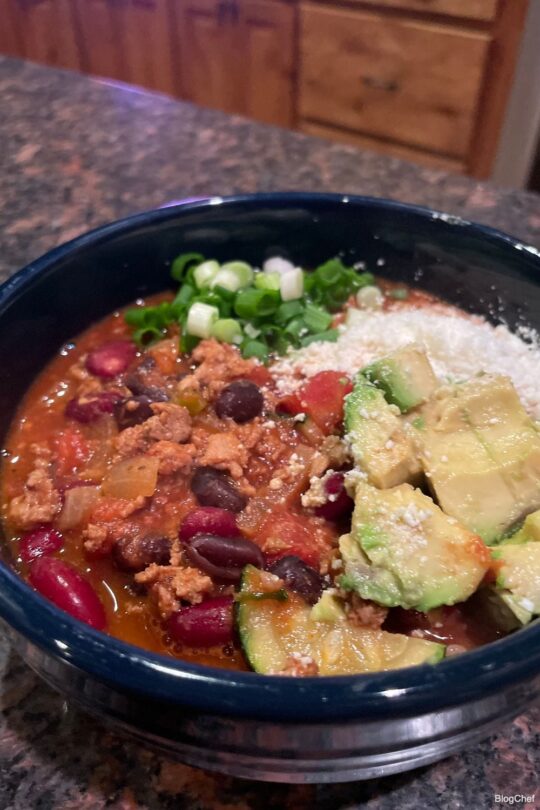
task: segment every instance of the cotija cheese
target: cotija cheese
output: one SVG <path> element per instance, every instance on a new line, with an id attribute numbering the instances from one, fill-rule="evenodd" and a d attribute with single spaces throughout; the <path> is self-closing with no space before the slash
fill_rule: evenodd
<path id="1" fill-rule="evenodd" d="M 341 334 L 335 343 L 313 343 L 305 348 L 292 351 L 271 368 L 281 393 L 289 393 L 301 385 L 303 379 L 324 370 L 337 370 L 352 375 L 374 360 L 409 343 L 417 343 L 425 349 L 437 376 L 443 382 L 464 381 L 482 372 L 502 374 L 510 377 L 525 407 L 533 417 L 540 420 L 540 351 L 537 343 L 526 343 L 502 325 L 493 326 L 481 318 L 455 314 L 452 310 L 400 308 L 388 311 L 370 311 L 351 309 L 346 324 L 340 327 Z"/>

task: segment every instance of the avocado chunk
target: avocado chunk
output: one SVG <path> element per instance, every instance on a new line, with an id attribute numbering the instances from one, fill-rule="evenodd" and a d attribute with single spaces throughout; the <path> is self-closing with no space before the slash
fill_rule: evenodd
<path id="1" fill-rule="evenodd" d="M 422 349 L 414 344 L 410 344 L 368 365 L 362 372 L 364 376 L 382 390 L 388 402 L 397 406 L 402 413 L 406 413 L 426 401 L 433 393 L 439 384 L 426 354 Z"/>
<path id="2" fill-rule="evenodd" d="M 388 607 L 401 607 L 425 612 L 442 605 L 451 605 L 466 600 L 477 588 L 491 564 L 489 551 L 478 536 L 461 526 L 458 521 L 445 515 L 432 499 L 405 483 L 390 490 L 378 490 L 364 483 L 357 485 L 351 532 L 340 539 L 340 549 L 344 564 L 344 573 L 338 581 L 342 589 L 354 591 L 364 598 Z"/>
<path id="3" fill-rule="evenodd" d="M 536 542 L 540 541 L 540 510 L 537 510 L 526 517 L 521 528 L 507 539 L 504 540 L 504 544 L 519 544 L 531 542 Z"/>
<path id="4" fill-rule="evenodd" d="M 530 542 L 521 544 L 504 543 L 491 551 L 498 569 L 496 584 L 500 594 L 501 598 L 512 611 L 522 624 L 526 624 L 536 615 L 540 615 L 540 542 Z"/>
<path id="5" fill-rule="evenodd" d="M 446 649 L 444 645 L 431 641 L 354 625 L 348 621 L 338 601 L 332 607 L 334 619 L 319 621 L 313 618 L 313 610 L 296 594 L 290 592 L 286 601 L 261 598 L 268 574 L 248 565 L 244 570 L 235 610 L 238 632 L 248 662 L 256 672 L 264 674 L 286 674 L 286 667 L 292 656 L 300 662 L 314 662 L 319 675 L 344 675 L 389 670 L 425 663 L 436 663 L 444 657 Z"/>
<path id="6" fill-rule="evenodd" d="M 482 375 L 466 382 L 438 389 L 420 411 L 425 423 L 423 429 L 415 431 L 415 441 L 426 476 L 443 510 L 477 533 L 489 544 L 497 542 L 528 513 L 540 507 L 540 436 L 536 427 L 525 411 L 510 380 L 500 375 Z"/>
<path id="7" fill-rule="evenodd" d="M 375 486 L 382 488 L 391 487 L 407 481 L 415 482 L 419 477 L 421 472 L 420 465 L 415 455 L 412 440 L 408 433 L 408 427 L 400 417 L 398 409 L 386 402 L 382 392 L 360 374 L 356 379 L 353 391 L 345 399 L 345 431 L 356 466 L 366 473 L 368 481 Z"/>

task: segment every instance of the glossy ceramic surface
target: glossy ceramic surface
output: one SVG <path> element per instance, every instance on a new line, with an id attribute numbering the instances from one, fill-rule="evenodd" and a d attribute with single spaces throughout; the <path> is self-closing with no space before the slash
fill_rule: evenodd
<path id="1" fill-rule="evenodd" d="M 148 653 L 81 625 L 34 593 L 10 568 L 7 548 L 0 569 L 0 616 L 7 622 L 26 661 L 49 681 L 93 711 L 187 761 L 239 775 L 285 781 L 338 781 L 403 770 L 434 760 L 488 733 L 498 721 L 516 714 L 540 693 L 540 626 L 534 625 L 492 645 L 436 665 L 367 676 L 294 680 L 204 668 Z M 257 264 L 277 251 L 308 267 L 337 253 L 391 279 L 415 283 L 471 311 L 517 326 L 540 327 L 540 258 L 537 252 L 505 235 L 434 212 L 379 200 L 331 195 L 275 194 L 194 202 L 144 214 L 104 227 L 57 249 L 22 270 L 0 289 L 0 414 L 4 431 L 27 385 L 62 343 L 119 305 L 169 286 L 169 261 L 182 251 L 197 250 L 220 259 L 242 258 Z"/>

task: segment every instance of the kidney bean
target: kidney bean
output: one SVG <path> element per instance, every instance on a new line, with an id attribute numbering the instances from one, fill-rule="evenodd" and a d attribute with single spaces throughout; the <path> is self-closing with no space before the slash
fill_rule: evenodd
<path id="1" fill-rule="evenodd" d="M 151 535 L 146 537 L 122 538 L 115 543 L 112 552 L 112 557 L 117 567 L 123 571 L 141 571 L 151 564 L 166 565 L 170 560 L 171 542 L 169 538 Z"/>
<path id="2" fill-rule="evenodd" d="M 19 547 L 19 555 L 23 562 L 28 563 L 39 557 L 53 553 L 63 547 L 64 539 L 61 533 L 49 526 L 40 526 L 26 533 L 21 537 Z"/>
<path id="3" fill-rule="evenodd" d="M 85 577 L 72 565 L 54 557 L 43 556 L 36 559 L 29 565 L 29 579 L 34 588 L 42 595 L 75 618 L 97 629 L 104 629 L 106 625 L 106 617 L 102 603 L 93 588 Z"/>
<path id="4" fill-rule="evenodd" d="M 166 628 L 171 637 L 176 641 L 192 647 L 205 647 L 230 643 L 233 639 L 233 597 L 226 596 L 207 600 L 199 604 L 180 609 L 171 615 L 166 623 Z"/>
<path id="5" fill-rule="evenodd" d="M 124 381 L 127 388 L 136 396 L 143 396 L 152 402 L 168 401 L 169 397 L 166 386 L 166 380 L 161 373 L 157 370 L 154 358 L 150 356 L 146 356 L 137 367 L 127 375 Z"/>
<path id="6" fill-rule="evenodd" d="M 104 391 L 92 395 L 76 397 L 68 402 L 65 409 L 65 415 L 81 423 L 90 423 L 95 421 L 105 414 L 113 413 L 116 402 L 122 397 L 120 393 L 112 391 Z"/>
<path id="7" fill-rule="evenodd" d="M 148 397 L 142 395 L 122 399 L 115 403 L 114 410 L 114 414 L 119 430 L 122 430 L 142 423 L 152 416 L 151 401 Z"/>
<path id="8" fill-rule="evenodd" d="M 197 534 L 207 534 L 216 535 L 220 537 L 233 537 L 238 536 L 239 532 L 236 520 L 235 514 L 227 510 L 210 506 L 195 509 L 187 514 L 182 523 L 180 529 L 179 536 L 181 540 L 185 541 Z"/>
<path id="9" fill-rule="evenodd" d="M 328 520 L 336 520 L 351 513 L 354 507 L 354 501 L 348 494 L 344 485 L 344 474 L 338 472 L 331 475 L 325 482 L 325 490 L 328 496 L 328 500 L 323 504 L 315 508 L 315 514 Z"/>
<path id="10" fill-rule="evenodd" d="M 209 534 L 200 534 L 192 537 L 185 548 L 185 556 L 195 565 L 210 576 L 223 582 L 236 583 L 240 581 L 242 571 L 246 564 L 250 564 L 260 568 L 264 568 L 264 559 L 260 548 L 254 542 L 242 537 L 220 537 Z"/>
<path id="11" fill-rule="evenodd" d="M 299 557 L 293 555 L 289 555 L 282 558 L 270 566 L 268 570 L 283 580 L 288 588 L 294 591 L 304 598 L 309 604 L 315 604 L 321 595 L 323 588 L 323 580 L 319 573 L 302 561 Z"/>
<path id="12" fill-rule="evenodd" d="M 191 488 L 199 503 L 203 506 L 214 506 L 235 513 L 244 509 L 247 503 L 247 498 L 239 492 L 235 484 L 228 474 L 220 470 L 210 467 L 197 467 L 191 479 Z"/>
<path id="13" fill-rule="evenodd" d="M 87 370 L 91 373 L 99 377 L 107 379 L 112 378 L 126 371 L 135 358 L 137 351 L 135 344 L 130 341 L 124 340 L 114 340 L 106 343 L 95 349 L 88 354 L 85 365 Z"/>
<path id="14" fill-rule="evenodd" d="M 254 383 L 248 380 L 237 380 L 224 388 L 219 395 L 216 401 L 215 406 L 216 413 L 220 418 L 229 417 L 238 423 L 244 423 L 254 418 L 260 414 L 263 408 L 264 402 L 263 396 L 258 386 Z"/>

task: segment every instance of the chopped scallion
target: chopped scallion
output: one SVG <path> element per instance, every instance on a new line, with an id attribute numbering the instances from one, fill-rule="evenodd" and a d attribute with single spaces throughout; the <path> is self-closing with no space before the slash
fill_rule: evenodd
<path id="1" fill-rule="evenodd" d="M 213 325 L 211 331 L 211 335 L 218 340 L 227 343 L 237 344 L 242 342 L 242 330 L 240 324 L 235 320 L 231 318 L 219 318 Z"/>
<path id="2" fill-rule="evenodd" d="M 281 277 L 279 273 L 276 272 L 272 273 L 256 273 L 254 279 L 254 284 L 255 288 L 279 291 L 280 287 L 280 281 Z"/>
<path id="3" fill-rule="evenodd" d="M 294 269 L 282 275 L 280 281 L 280 291 L 282 300 L 285 302 L 302 298 L 304 291 L 304 274 L 301 268 L 294 268 Z"/>
<path id="4" fill-rule="evenodd" d="M 339 334 L 336 329 L 331 329 L 320 333 L 316 334 L 309 335 L 303 338 L 300 342 L 302 347 L 308 346 L 312 343 L 317 342 L 336 342 L 338 338 Z"/>
<path id="5" fill-rule="evenodd" d="M 215 260 L 207 260 L 198 265 L 193 272 L 193 278 L 197 287 L 200 289 L 206 288 L 211 286 L 220 268 L 219 263 Z"/>
<path id="6" fill-rule="evenodd" d="M 186 330 L 189 335 L 201 338 L 210 338 L 213 325 L 219 318 L 219 311 L 217 307 L 201 302 L 195 302 L 190 308 L 188 313 L 186 325 Z"/>
<path id="7" fill-rule="evenodd" d="M 205 260 L 203 254 L 192 252 L 179 255 L 172 263 L 171 268 L 171 276 L 174 280 L 179 282 L 183 281 L 188 269 L 195 264 L 199 264 Z"/>
<path id="8" fill-rule="evenodd" d="M 247 320 L 251 320 L 255 318 L 263 318 L 272 314 L 275 312 L 279 303 L 279 293 L 269 290 L 258 290 L 254 288 L 249 288 L 239 292 L 235 300 L 234 309 L 238 316 Z"/>

